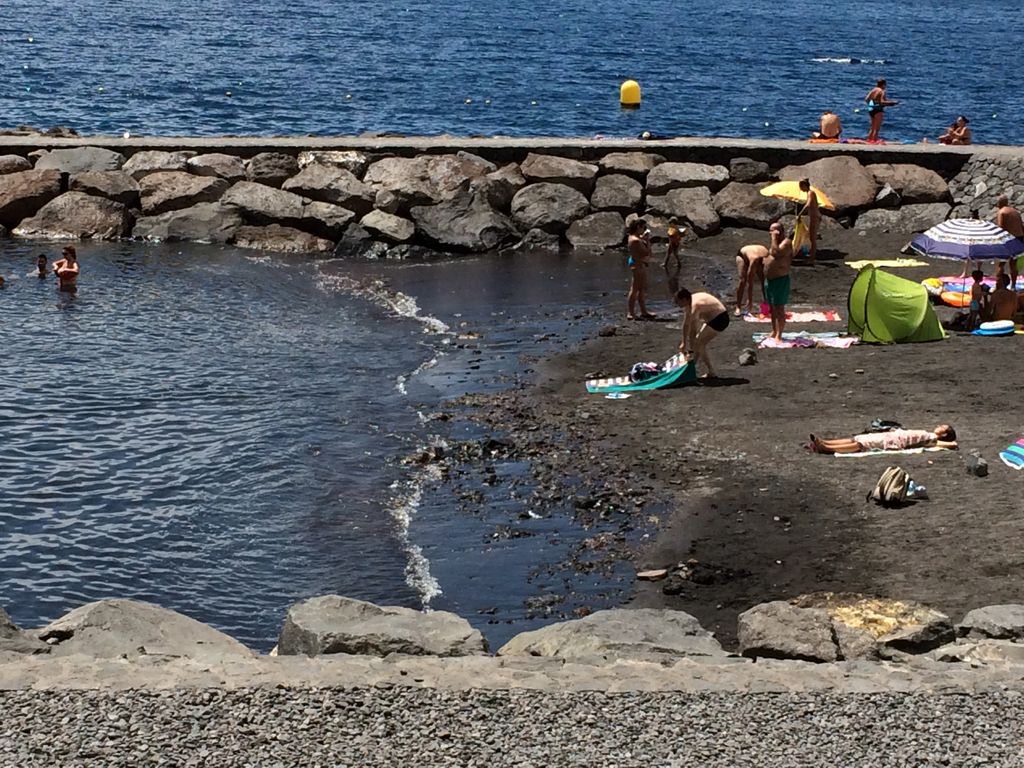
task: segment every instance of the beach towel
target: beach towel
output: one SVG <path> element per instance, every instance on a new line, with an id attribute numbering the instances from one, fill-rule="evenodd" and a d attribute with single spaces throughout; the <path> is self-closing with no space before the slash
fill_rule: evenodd
<path id="1" fill-rule="evenodd" d="M 680 386 L 685 383 L 696 381 L 696 369 L 694 363 L 686 361 L 682 352 L 666 360 L 662 367 L 662 373 L 639 382 L 633 382 L 628 375 L 588 380 L 586 386 L 588 393 L 601 393 L 646 391 Z"/>
<path id="2" fill-rule="evenodd" d="M 789 349 L 794 348 L 823 348 L 846 349 L 861 342 L 858 336 L 842 336 L 835 332 L 814 333 L 802 331 L 800 332 L 784 332 L 781 342 L 773 339 L 766 333 L 753 334 L 753 341 L 761 348 Z"/>
<path id="3" fill-rule="evenodd" d="M 812 311 L 792 312 L 786 312 L 786 318 L 787 322 L 803 323 L 804 322 L 843 322 L 842 318 L 836 310 L 810 310 Z M 744 314 L 743 320 L 747 322 L 760 323 L 771 323 L 771 318 L 767 313 Z"/>
<path id="4" fill-rule="evenodd" d="M 999 453 L 1000 459 L 1009 467 L 1016 470 L 1024 469 L 1024 437 L 1009 446 L 1003 451 Z"/>
<path id="5" fill-rule="evenodd" d="M 928 266 L 928 262 L 910 258 L 892 259 L 860 260 L 859 261 L 845 262 L 848 267 L 859 270 L 866 266 L 882 267 L 889 268 L 906 268 Z"/>
<path id="6" fill-rule="evenodd" d="M 801 215 L 797 216 L 792 237 L 792 244 L 794 252 L 798 253 L 806 246 L 810 246 L 810 237 L 808 228 Z"/>
<path id="7" fill-rule="evenodd" d="M 933 446 L 931 447 L 919 447 L 896 450 L 879 450 L 848 453 L 838 453 L 832 454 L 838 458 L 856 458 L 870 456 L 885 456 L 899 454 L 908 455 L 926 452 L 945 451 L 950 449 Z"/>

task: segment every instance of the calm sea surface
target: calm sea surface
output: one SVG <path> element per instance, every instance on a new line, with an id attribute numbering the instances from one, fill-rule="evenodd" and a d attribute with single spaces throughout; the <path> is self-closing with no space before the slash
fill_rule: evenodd
<path id="1" fill-rule="evenodd" d="M 661 0 L 632 4 L 602 0 L 511 1 L 423 0 L 265 0 L 152 0 L 145 2 L 5 0 L 0 17 L 1 124 L 69 125 L 84 133 L 185 134 L 354 134 L 370 130 L 410 134 L 632 136 L 646 130 L 666 135 L 805 137 L 824 107 L 839 112 L 852 137 L 868 131 L 862 99 L 877 78 L 886 77 L 901 106 L 887 113 L 885 137 L 905 141 L 937 136 L 959 112 L 970 116 L 979 143 L 1024 143 L 1024 98 L 1018 54 L 1024 23 L 1018 1 L 846 0 L 795 1 L 699 0 L 684 3 Z M 631 114 L 618 110 L 618 86 L 625 78 L 639 79 L 645 94 L 643 109 Z"/>

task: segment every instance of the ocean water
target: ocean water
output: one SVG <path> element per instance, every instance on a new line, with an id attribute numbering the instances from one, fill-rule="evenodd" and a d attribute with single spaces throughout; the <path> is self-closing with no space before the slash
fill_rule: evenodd
<path id="1" fill-rule="evenodd" d="M 264 651 L 273 646 L 288 604 L 312 595 L 338 593 L 384 604 L 456 610 L 482 629 L 495 647 L 511 635 L 553 620 L 579 606 L 600 607 L 623 600 L 633 572 L 623 564 L 601 575 L 573 571 L 584 541 L 602 530 L 580 528 L 567 510 L 530 516 L 529 467 L 522 462 L 494 462 L 502 482 L 481 488 L 481 502 L 466 506 L 436 466 L 402 462 L 425 446 L 483 437 L 471 423 L 428 419 L 461 395 L 500 390 L 530 371 L 529 359 L 593 333 L 593 314 L 626 279 L 621 259 L 603 257 L 470 258 L 440 263 L 389 264 L 265 256 L 229 247 L 82 243 L 80 292 L 71 298 L 34 274 L 35 254 L 54 251 L 46 244 L 0 240 L 0 324 L 4 353 L 0 358 L 0 593 L 2 605 L 21 626 L 38 626 L 87 601 L 130 596 L 182 611 Z"/>
<path id="2" fill-rule="evenodd" d="M 45 4 L 32 0 L 5 0 L 0 18 L 0 111 L 4 124 L 69 125 L 83 133 L 184 134 L 292 134 L 345 135 L 374 131 L 425 134 L 485 135 L 634 136 L 645 130 L 661 134 L 800 138 L 807 135 L 825 107 L 841 114 L 849 136 L 865 136 L 868 122 L 862 99 L 878 77 L 889 79 L 889 95 L 902 103 L 887 113 L 883 137 L 904 142 L 937 137 L 959 112 L 970 116 L 977 143 L 1024 143 L 1024 103 L 1017 52 L 1024 25 L 1017 2 L 955 3 L 948 0 L 840 0 L 756 2 L 745 0 L 656 0 L 630 5 L 610 0 L 556 0 L 550 3 L 447 0 L 268 0 L 256 4 L 230 0 L 151 0 L 145 4 L 79 0 Z M 618 109 L 618 85 L 635 77 L 645 90 L 643 108 L 633 113 Z"/>

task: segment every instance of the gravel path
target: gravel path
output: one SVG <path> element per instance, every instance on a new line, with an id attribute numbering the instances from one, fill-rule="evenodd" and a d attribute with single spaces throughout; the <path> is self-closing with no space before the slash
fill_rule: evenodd
<path id="1" fill-rule="evenodd" d="M 913 766 L 1019 766 L 1024 764 L 1024 696 L 1017 693 L 974 695 L 856 695 L 601 693 L 550 694 L 531 691 L 452 691 L 399 687 L 336 689 L 181 690 L 157 692 L 21 691 L 0 693 L 0 765 L 5 766 L 323 766 L 673 766 Z"/>

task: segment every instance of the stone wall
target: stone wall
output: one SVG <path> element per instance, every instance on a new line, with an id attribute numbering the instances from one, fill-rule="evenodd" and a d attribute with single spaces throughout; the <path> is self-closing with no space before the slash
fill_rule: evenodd
<path id="1" fill-rule="evenodd" d="M 976 206 L 984 217 L 1003 188 L 1024 203 L 1024 156 L 1004 153 L 994 157 L 944 152 L 810 150 L 805 146 L 649 146 L 636 142 L 606 146 L 599 142 L 552 147 L 465 141 L 462 149 L 415 151 L 415 142 L 357 149 L 304 149 L 296 142 L 252 154 L 140 148 L 129 143 L 33 149 L 25 144 L 0 157 L 0 225 L 15 237 L 60 240 L 86 239 L 213 242 L 265 250 L 397 258 L 435 253 L 477 253 L 519 248 L 604 250 L 622 245 L 629 216 L 646 215 L 656 236 L 663 234 L 669 216 L 676 216 L 697 236 L 709 236 L 728 226 L 766 227 L 794 210 L 793 206 L 758 194 L 767 182 L 808 177 L 835 201 L 826 226 L 913 232 Z"/>

